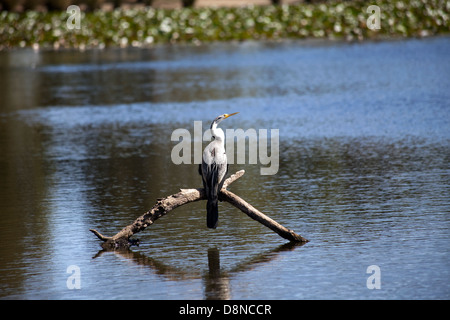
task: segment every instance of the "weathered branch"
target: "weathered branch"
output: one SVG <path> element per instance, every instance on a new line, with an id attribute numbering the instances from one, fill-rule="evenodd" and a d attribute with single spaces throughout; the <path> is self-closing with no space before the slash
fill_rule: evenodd
<path id="1" fill-rule="evenodd" d="M 113 249 L 127 247 L 137 242 L 130 239 L 132 235 L 142 231 L 153 223 L 158 219 L 178 207 L 188 203 L 206 199 L 203 187 L 196 189 L 180 189 L 180 192 L 165 198 L 158 199 L 155 205 L 147 212 L 135 220 L 132 224 L 127 226 L 111 238 L 103 235 L 95 229 L 90 229 L 98 238 L 104 242 L 102 245 L 105 249 Z M 250 217 L 268 227 L 277 233 L 282 237 L 291 241 L 298 242 L 307 242 L 307 240 L 291 230 L 284 227 L 272 219 L 266 216 L 239 197 L 226 189 L 229 185 L 242 176 L 246 171 L 241 170 L 227 178 L 219 195 L 221 200 L 228 202 L 238 208 Z"/>

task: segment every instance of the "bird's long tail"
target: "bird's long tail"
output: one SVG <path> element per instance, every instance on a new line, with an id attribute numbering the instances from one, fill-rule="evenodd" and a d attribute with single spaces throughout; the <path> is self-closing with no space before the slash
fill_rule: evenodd
<path id="1" fill-rule="evenodd" d="M 207 202 L 207 227 L 215 229 L 217 227 L 219 215 L 218 208 L 218 199 L 216 198 L 214 199 L 208 199 Z"/>

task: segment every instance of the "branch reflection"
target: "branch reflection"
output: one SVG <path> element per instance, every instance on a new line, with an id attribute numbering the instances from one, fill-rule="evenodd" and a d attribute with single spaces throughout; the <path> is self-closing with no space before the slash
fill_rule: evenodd
<path id="1" fill-rule="evenodd" d="M 261 253 L 243 261 L 229 271 L 222 269 L 220 265 L 220 250 L 216 248 L 210 248 L 207 250 L 208 264 L 208 271 L 204 273 L 180 269 L 160 262 L 140 252 L 135 252 L 131 250 L 127 250 L 113 251 L 116 255 L 129 260 L 138 265 L 149 267 L 155 274 L 164 276 L 167 280 L 176 281 L 191 279 L 202 279 L 203 283 L 204 299 L 209 300 L 226 300 L 231 299 L 230 277 L 238 273 L 250 271 L 257 266 L 270 262 L 276 258 L 281 252 L 294 250 L 295 248 L 303 245 L 303 243 L 298 243 L 290 242 L 279 246 L 269 251 Z M 105 253 L 111 251 L 101 250 L 92 259 L 98 258 Z"/>

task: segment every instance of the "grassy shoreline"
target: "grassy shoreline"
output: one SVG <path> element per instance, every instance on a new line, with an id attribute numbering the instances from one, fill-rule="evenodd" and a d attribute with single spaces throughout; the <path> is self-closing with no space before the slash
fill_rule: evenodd
<path id="1" fill-rule="evenodd" d="M 370 30 L 367 26 L 367 20 L 373 13 L 367 13 L 368 2 L 354 0 L 345 2 L 333 1 L 322 3 L 275 6 L 257 6 L 237 8 L 210 8 L 156 9 L 151 7 L 131 9 L 118 9 L 109 12 L 99 11 L 88 13 L 81 12 L 80 29 L 69 29 L 66 23 L 71 14 L 64 12 L 56 12 L 40 13 L 31 11 L 22 14 L 0 11 L 0 50 L 25 47 L 40 48 L 75 48 L 80 49 L 114 47 L 150 47 L 157 44 L 188 43 L 198 44 L 208 42 L 227 41 L 272 40 L 315 38 L 345 40 L 349 41 L 371 39 L 414 37 L 422 37 L 449 34 L 450 1 L 429 0 L 377 1 L 372 2 L 380 8 L 380 30 Z"/>

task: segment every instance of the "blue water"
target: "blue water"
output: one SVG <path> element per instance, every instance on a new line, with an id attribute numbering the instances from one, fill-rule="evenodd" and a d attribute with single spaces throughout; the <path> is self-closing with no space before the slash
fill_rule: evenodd
<path id="1" fill-rule="evenodd" d="M 42 52 L 16 51 L 0 53 L 0 175 L 0 276 L 0 297 L 8 299 L 446 299 L 450 297 L 449 221 L 450 205 L 450 42 L 448 37 L 430 39 L 360 43 L 300 42 L 221 44 L 122 50 Z M 230 171 L 247 170 L 229 189 L 280 223 L 311 240 L 304 246 L 294 246 L 224 202 L 220 204 L 219 228 L 211 231 L 205 227 L 205 204 L 201 202 L 180 207 L 136 236 L 142 243 L 128 252 L 101 252 L 99 240 L 89 232 L 90 227 L 111 236 L 154 205 L 156 199 L 177 192 L 179 188 L 200 187 L 201 181 L 195 165 L 176 165 L 171 162 L 171 133 L 179 127 L 193 132 L 193 121 L 203 121 L 204 130 L 218 114 L 236 112 L 240 114 L 221 123 L 222 128 L 279 129 L 280 165 L 276 175 L 260 176 L 261 163 L 230 166 Z M 67 288 L 67 268 L 72 265 L 80 267 L 81 290 Z M 379 266 L 381 289 L 368 289 L 368 266 Z"/>

